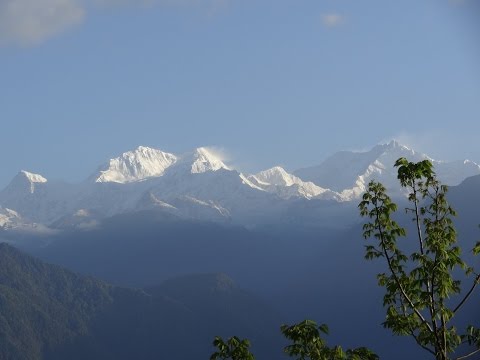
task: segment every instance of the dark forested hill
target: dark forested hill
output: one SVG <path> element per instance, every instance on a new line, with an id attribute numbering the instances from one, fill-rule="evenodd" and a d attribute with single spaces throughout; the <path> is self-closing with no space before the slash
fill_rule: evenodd
<path id="1" fill-rule="evenodd" d="M 205 275 L 173 280 L 161 286 L 146 291 L 116 287 L 95 279 L 78 275 L 57 266 L 45 264 L 5 244 L 0 244 L 0 359 L 136 359 L 178 359 L 207 358 L 212 349 L 210 343 L 215 335 L 229 336 L 234 334 L 252 338 L 253 342 L 279 347 L 276 335 L 280 323 L 275 314 L 259 301 L 236 287 L 231 279 L 223 275 Z M 196 285 L 185 287 L 185 281 Z M 242 317 L 250 319 L 240 323 Z"/>
<path id="2" fill-rule="evenodd" d="M 46 265 L 39 261 L 25 255 L 12 247 L 0 243 L 0 353 L 2 359 L 35 359 L 64 343 L 70 342 L 76 337 L 88 334 L 89 330 L 89 325 L 97 314 L 109 306 L 113 301 L 112 287 L 103 282 L 86 277 L 81 277 L 59 267 L 51 265 Z"/>

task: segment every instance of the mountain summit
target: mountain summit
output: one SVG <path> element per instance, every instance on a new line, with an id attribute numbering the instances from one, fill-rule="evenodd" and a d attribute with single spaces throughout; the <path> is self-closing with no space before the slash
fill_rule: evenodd
<path id="1" fill-rule="evenodd" d="M 41 175 L 32 173 L 24 170 L 21 170 L 12 180 L 8 186 L 12 191 L 16 191 L 28 193 L 33 194 L 35 191 L 38 184 L 42 184 L 47 183 L 47 179 Z"/>
<path id="2" fill-rule="evenodd" d="M 224 164 L 220 157 L 216 155 L 213 151 L 205 147 L 200 147 L 191 152 L 186 154 L 180 157 L 179 156 L 180 160 L 178 164 L 179 167 L 186 168 L 188 173 L 194 174 L 198 174 L 207 172 L 221 170 L 219 169 L 232 170 Z"/>
<path id="3" fill-rule="evenodd" d="M 125 152 L 121 156 L 111 159 L 105 164 L 100 167 L 95 174 L 90 177 L 93 182 L 102 183 L 114 182 L 115 183 L 128 183 L 146 180 L 150 178 L 161 177 L 171 168 L 183 169 L 187 168 L 188 172 L 193 174 L 200 173 L 222 169 L 230 170 L 222 161 L 220 158 L 207 148 L 203 147 L 198 148 L 192 152 L 182 155 L 177 155 L 148 147 L 140 146 L 132 151 Z"/>
<path id="4" fill-rule="evenodd" d="M 411 161 L 416 162 L 428 159 L 433 162 L 437 173 L 442 182 L 448 185 L 457 185 L 467 177 L 480 174 L 480 166 L 474 162 L 468 161 L 447 162 L 434 160 L 427 155 L 413 150 L 393 139 L 390 143 L 376 145 L 371 150 L 366 152 L 341 151 L 334 154 L 319 165 L 298 170 L 293 173 L 304 180 L 312 182 L 319 186 L 331 189 L 340 193 L 344 199 L 349 200 L 357 199 L 366 189 L 369 182 L 374 179 L 381 182 L 388 188 L 392 190 L 398 188 L 397 172 L 393 165 L 398 158 L 403 157 Z"/>
<path id="5" fill-rule="evenodd" d="M 99 170 L 92 177 L 95 182 L 110 182 L 125 183 L 143 180 L 152 177 L 162 176 L 167 168 L 174 164 L 178 159 L 175 155 L 151 148 L 140 146 L 137 149 L 123 153 L 121 156 L 112 159 L 107 163 L 99 168 Z"/>
<path id="6" fill-rule="evenodd" d="M 386 171 L 394 172 L 393 166 L 396 159 L 400 157 L 405 157 L 413 161 L 429 157 L 419 154 L 394 140 L 386 144 L 377 145 L 369 151 L 364 152 L 346 151 L 341 151 L 332 155 L 319 165 L 301 169 L 293 172 L 298 176 L 304 180 L 310 181 L 320 186 L 324 186 L 338 192 L 358 186 L 357 182 L 362 175 L 364 179 L 374 173 L 382 174 Z"/>
<path id="7" fill-rule="evenodd" d="M 277 166 L 266 170 L 262 171 L 254 175 L 249 176 L 248 179 L 257 186 L 268 192 L 274 193 L 281 197 L 286 199 L 294 197 L 303 197 L 308 199 L 315 198 L 340 200 L 340 195 L 328 189 L 325 189 L 310 182 L 305 182 L 301 179 L 289 173 L 284 168 Z"/>

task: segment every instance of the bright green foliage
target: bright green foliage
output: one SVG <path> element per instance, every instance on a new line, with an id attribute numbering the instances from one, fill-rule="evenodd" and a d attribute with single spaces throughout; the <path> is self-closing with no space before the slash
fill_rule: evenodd
<path id="1" fill-rule="evenodd" d="M 210 360 L 225 360 L 229 359 L 234 360 L 255 360 L 254 356 L 249 352 L 250 342 L 247 340 L 240 340 L 237 336 L 232 337 L 225 341 L 220 337 L 216 336 L 212 344 L 219 350 L 211 355 Z"/>
<path id="2" fill-rule="evenodd" d="M 328 335 L 328 329 L 327 325 L 323 324 L 317 327 L 317 324 L 311 320 L 306 320 L 298 324 L 292 326 L 284 325 L 281 326 L 281 330 L 285 337 L 293 342 L 293 344 L 289 345 L 284 348 L 284 352 L 290 356 L 300 360 L 311 359 L 326 359 L 330 351 L 326 346 L 325 341 L 320 337 L 320 333 Z"/>
<path id="3" fill-rule="evenodd" d="M 366 348 L 360 348 L 351 350 L 343 351 L 341 347 L 337 346 L 329 348 L 321 337 L 321 334 L 328 334 L 328 329 L 327 325 L 323 324 L 319 326 L 312 320 L 304 320 L 303 322 L 290 326 L 286 325 L 282 325 L 281 330 L 284 336 L 294 343 L 285 347 L 284 352 L 290 356 L 298 360 L 379 360 L 378 356 Z M 211 356 L 210 360 L 215 360 L 220 359 L 225 360 L 229 359 L 236 360 L 253 360 L 254 356 L 249 351 L 250 343 L 246 340 L 241 340 L 236 337 L 229 338 L 226 342 L 221 337 L 216 337 L 213 344 L 219 350 Z"/>
<path id="4" fill-rule="evenodd" d="M 294 343 L 285 347 L 284 352 L 290 356 L 298 360 L 305 360 L 309 359 L 314 360 L 375 360 L 379 357 L 369 350 L 365 348 L 361 348 L 344 351 L 339 345 L 331 348 L 327 346 L 326 342 L 319 336 L 322 334 L 328 335 L 328 326 L 324 324 L 318 326 L 313 320 L 304 320 L 303 322 L 290 326 L 286 325 L 282 325 L 281 330 L 285 337 Z"/>
<path id="5" fill-rule="evenodd" d="M 467 344 L 480 350 L 480 330 L 470 326 L 464 334 L 459 334 L 452 324 L 452 320 L 473 292 L 480 281 L 480 276 L 461 259 L 461 251 L 457 244 L 456 233 L 452 220 L 455 212 L 446 200 L 447 187 L 438 182 L 431 162 L 427 160 L 416 163 L 409 162 L 404 158 L 399 158 L 395 164 L 398 169 L 398 177 L 400 184 L 407 192 L 411 206 L 406 209 L 407 214 L 411 214 L 416 229 L 414 237 L 417 250 L 407 254 L 400 249 L 397 239 L 406 236 L 406 230 L 398 225 L 392 218 L 397 209 L 396 204 L 392 202 L 382 184 L 372 181 L 359 206 L 361 215 L 370 219 L 364 226 L 364 238 L 375 238 L 373 245 L 367 245 L 365 257 L 369 259 L 384 258 L 388 266 L 388 272 L 378 274 L 378 283 L 385 288 L 384 305 L 387 309 L 385 327 L 391 329 L 396 335 L 411 335 L 420 346 L 439 360 L 448 360 L 461 344 Z M 467 278 L 475 275 L 469 288 L 464 294 L 461 290 L 461 281 L 453 277 L 454 269 L 463 269 Z M 455 295 L 459 297 L 455 307 L 449 307 L 450 299 Z M 475 349 L 468 354 L 456 358 L 463 359 L 480 351 Z M 480 242 L 473 249 L 474 254 L 480 253 Z"/>

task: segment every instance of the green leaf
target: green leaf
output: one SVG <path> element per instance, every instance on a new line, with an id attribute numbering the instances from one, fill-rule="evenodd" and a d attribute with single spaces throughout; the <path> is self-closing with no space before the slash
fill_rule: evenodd
<path id="1" fill-rule="evenodd" d="M 478 241 L 475 245 L 473 249 L 473 253 L 474 255 L 478 255 L 480 252 L 480 241 Z"/>

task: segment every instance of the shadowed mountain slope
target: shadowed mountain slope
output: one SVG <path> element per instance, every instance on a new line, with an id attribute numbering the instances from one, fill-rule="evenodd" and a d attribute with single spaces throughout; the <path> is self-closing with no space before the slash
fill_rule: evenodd
<path id="1" fill-rule="evenodd" d="M 150 292 L 139 290 L 116 287 L 92 278 L 78 275 L 54 265 L 49 265 L 33 258 L 6 244 L 0 244 L 0 359 L 158 359 L 164 358 L 187 359 L 208 357 L 212 350 L 211 341 L 215 335 L 230 336 L 234 334 L 251 338 L 253 342 L 268 348 L 274 344 L 279 348 L 275 333 L 280 323 L 275 314 L 253 296 L 243 292 L 234 285 L 233 281 L 224 275 L 203 275 L 177 281 L 172 280 Z M 210 292 L 212 283 L 227 284 L 217 286 L 215 292 Z M 251 320 L 239 323 L 244 316 Z"/>

